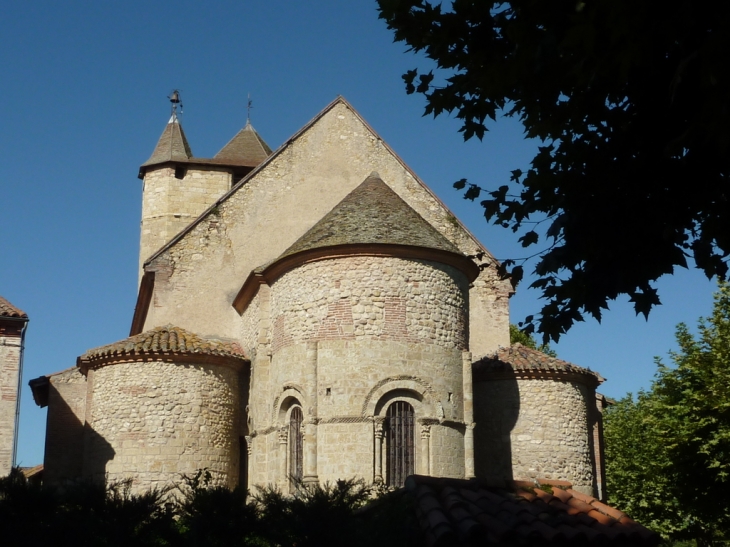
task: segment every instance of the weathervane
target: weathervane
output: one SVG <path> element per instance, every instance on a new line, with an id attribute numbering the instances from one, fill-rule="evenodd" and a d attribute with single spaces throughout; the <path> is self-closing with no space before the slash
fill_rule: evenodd
<path id="1" fill-rule="evenodd" d="M 247 124 L 250 124 L 250 114 L 252 107 L 252 101 L 249 92 L 248 96 L 247 105 Z"/>
<path id="2" fill-rule="evenodd" d="M 174 118 L 178 117 L 177 116 L 177 105 L 180 104 L 180 113 L 183 114 L 183 105 L 180 98 L 180 90 L 175 89 L 168 98 L 171 103 L 171 113 Z"/>

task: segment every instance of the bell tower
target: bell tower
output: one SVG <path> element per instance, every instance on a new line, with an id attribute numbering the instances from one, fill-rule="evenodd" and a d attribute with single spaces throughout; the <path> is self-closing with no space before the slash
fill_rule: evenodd
<path id="1" fill-rule="evenodd" d="M 140 168 L 138 176 L 143 181 L 139 268 L 139 280 L 143 274 L 144 263 L 155 253 L 192 222 L 244 177 L 271 154 L 271 150 L 248 122 L 213 159 L 194 157 L 179 119 L 178 112 L 182 115 L 182 104 L 179 91 L 175 89 L 169 98 L 171 105 L 171 115 L 150 158 Z"/>

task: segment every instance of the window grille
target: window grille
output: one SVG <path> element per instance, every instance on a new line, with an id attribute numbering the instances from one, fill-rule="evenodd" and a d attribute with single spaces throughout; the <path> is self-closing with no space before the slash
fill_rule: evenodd
<path id="1" fill-rule="evenodd" d="M 301 407 L 296 406 L 290 411 L 289 426 L 289 433 L 288 437 L 289 443 L 289 474 L 294 485 L 302 479 L 303 475 L 303 435 L 302 431 L 303 415 Z"/>
<path id="2" fill-rule="evenodd" d="M 388 431 L 387 436 L 388 441 L 387 452 L 387 485 L 399 487 L 403 485 L 407 476 L 414 474 L 415 448 L 415 422 L 414 409 L 408 402 L 398 401 L 389 406 L 386 414 Z"/>

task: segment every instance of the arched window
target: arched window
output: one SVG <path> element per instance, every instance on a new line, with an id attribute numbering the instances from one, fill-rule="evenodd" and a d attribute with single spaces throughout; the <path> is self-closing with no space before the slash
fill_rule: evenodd
<path id="1" fill-rule="evenodd" d="M 300 482 L 303 476 L 303 435 L 302 431 L 303 415 L 302 409 L 298 406 L 294 406 L 289 415 L 289 431 L 288 435 L 289 449 L 289 475 L 293 484 Z"/>
<path id="2" fill-rule="evenodd" d="M 403 485 L 407 476 L 413 474 L 415 469 L 415 419 L 413 406 L 404 401 L 396 401 L 388 407 L 386 415 L 387 437 L 387 485 L 399 487 Z"/>

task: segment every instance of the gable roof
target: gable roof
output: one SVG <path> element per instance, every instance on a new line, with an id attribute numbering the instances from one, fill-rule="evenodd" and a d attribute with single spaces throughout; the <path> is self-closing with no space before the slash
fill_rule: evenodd
<path id="1" fill-rule="evenodd" d="M 246 126 L 242 129 L 215 155 L 213 159 L 222 161 L 231 164 L 243 165 L 253 167 L 257 166 L 269 156 L 272 152 L 271 148 L 266 144 L 249 122 L 247 122 Z"/>
<path id="2" fill-rule="evenodd" d="M 292 142 L 296 140 L 339 104 L 343 105 L 352 112 L 357 119 L 381 142 L 383 146 L 402 166 L 425 191 L 445 210 L 450 210 L 402 159 L 377 133 L 343 96 L 339 96 L 286 141 L 262 162 L 237 183 L 206 210 L 196 219 L 145 261 L 145 265 L 151 262 L 171 248 L 210 214 L 215 211 L 253 177 L 284 152 Z M 454 217 L 454 221 L 486 255 L 490 259 L 496 263 L 496 259 L 468 229 L 458 218 Z"/>
<path id="3" fill-rule="evenodd" d="M 491 484 L 477 479 L 467 480 L 429 477 L 414 475 L 406 480 L 405 487 L 407 494 L 413 501 L 420 532 L 424 541 L 419 543 L 431 546 L 464 546 L 525 545 L 534 546 L 561 545 L 655 546 L 662 540 L 659 535 L 635 522 L 624 513 L 604 504 L 597 499 L 572 489 L 572 485 L 565 481 L 538 480 L 534 481 L 510 481 L 504 484 Z"/>
<path id="4" fill-rule="evenodd" d="M 7 318 L 27 319 L 28 315 L 24 312 L 12 304 L 7 300 L 0 295 L 0 317 Z"/>
<path id="5" fill-rule="evenodd" d="M 372 172 L 366 179 L 279 257 L 279 259 L 302 251 L 344 244 L 380 244 L 409 245 L 446 251 L 461 254 L 458 248 L 440 233 L 381 180 L 377 172 Z"/>
<path id="6" fill-rule="evenodd" d="M 475 379 L 480 378 L 497 377 L 504 373 L 520 375 L 543 374 L 571 374 L 584 376 L 597 386 L 604 381 L 603 377 L 598 373 L 557 358 L 548 355 L 538 350 L 530 348 L 518 342 L 508 347 L 501 347 L 494 354 L 486 356 L 474 363 L 474 371 Z"/>
<path id="7" fill-rule="evenodd" d="M 192 153 L 184 132 L 176 116 L 173 114 L 165 128 L 151 156 L 146 162 L 142 164 L 142 167 L 169 161 L 186 161 L 192 157 Z"/>
<path id="8" fill-rule="evenodd" d="M 421 189 L 425 192 L 445 211 L 450 210 L 417 175 L 342 96 L 339 96 L 328 105 L 264 160 L 250 171 L 227 192 L 214 202 L 201 215 L 173 237 L 144 262 L 143 269 L 168 251 L 183 239 L 210 215 L 214 213 L 242 187 L 278 158 L 283 155 L 293 142 L 297 140 L 340 104 L 350 111 L 353 115 L 378 142 L 402 167 Z M 130 333 L 139 333 L 143 327 L 154 290 L 155 281 L 151 271 L 145 271 L 132 320 Z M 468 229 L 455 216 L 451 215 L 450 219 L 484 255 L 485 259 L 490 262 L 497 263 L 496 259 Z M 221 162 L 222 160 L 212 159 L 207 162 Z M 193 158 L 187 162 L 197 160 Z"/>

